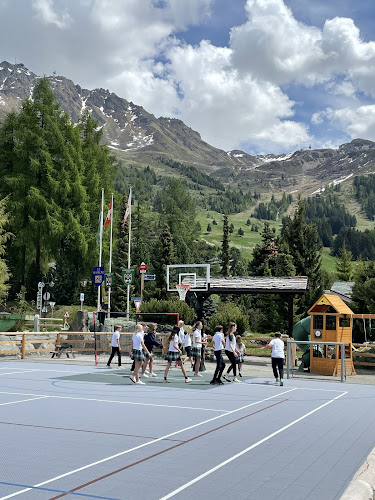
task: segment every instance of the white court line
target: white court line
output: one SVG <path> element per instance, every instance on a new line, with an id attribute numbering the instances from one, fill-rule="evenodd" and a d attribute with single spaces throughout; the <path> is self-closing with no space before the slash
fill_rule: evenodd
<path id="1" fill-rule="evenodd" d="M 167 500 L 194 484 L 233 461 L 257 447 L 267 441 L 311 415 L 348 393 L 349 392 L 343 392 L 343 393 L 302 416 L 276 431 L 262 439 L 245 449 L 214 467 L 192 480 L 184 484 L 180 487 L 176 489 L 168 494 L 160 498 L 159 500 Z"/>
<path id="2" fill-rule="evenodd" d="M 229 410 L 198 407 L 183 406 L 173 405 L 157 404 L 125 401 L 112 400 L 92 398 L 74 397 L 68 396 L 44 395 L 44 397 L 49 398 L 62 399 L 79 400 L 86 401 L 103 402 L 112 403 L 133 405 L 146 406 L 157 407 L 176 408 L 181 409 L 200 410 L 227 413 Z M 0 391 L 0 394 L 18 395 L 35 396 L 40 396 L 40 394 L 21 393 L 17 392 Z"/>
<path id="3" fill-rule="evenodd" d="M 288 383 L 288 387 L 294 388 L 298 390 L 314 391 L 333 392 L 344 393 L 342 392 L 346 392 L 342 390 L 324 389 L 317 388 L 299 387 L 291 387 Z M 250 386 L 265 387 L 271 388 L 276 387 L 277 387 L 277 385 L 272 383 L 268 384 L 264 384 L 251 382 L 244 381 L 243 383 Z"/>
<path id="4" fill-rule="evenodd" d="M 39 371 L 39 370 L 28 369 L 28 370 L 19 371 L 15 372 L 9 372 L 3 373 L 5 372 L 0 373 L 0 376 L 4 375 L 22 373 L 29 373 Z"/>
<path id="5" fill-rule="evenodd" d="M 276 394 L 273 396 L 257 401 L 239 408 L 198 423 L 174 432 L 152 440 L 127 450 L 118 453 L 108 457 L 78 468 L 32 486 L 34 488 L 26 488 L 24 489 L 6 496 L 0 497 L 0 500 L 6 500 L 31 490 L 45 485 L 60 479 L 100 464 L 142 448 L 184 432 L 203 425 L 226 416 L 248 408 L 255 405 L 283 395 L 293 391 L 296 389 L 289 389 L 289 390 Z"/>
<path id="6" fill-rule="evenodd" d="M 0 403 L 0 406 L 14 404 L 30 401 L 32 401 L 34 400 L 47 398 L 50 396 L 41 396 L 37 397 L 28 399 L 15 401 L 3 403 Z"/>

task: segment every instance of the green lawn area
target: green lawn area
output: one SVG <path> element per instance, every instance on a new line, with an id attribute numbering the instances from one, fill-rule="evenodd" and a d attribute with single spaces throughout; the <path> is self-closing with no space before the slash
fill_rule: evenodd
<path id="1" fill-rule="evenodd" d="M 265 222 L 269 223 L 271 227 L 275 227 L 278 235 L 281 227 L 281 222 L 273 221 L 259 220 L 250 216 L 252 209 L 241 213 L 229 215 L 228 220 L 229 225 L 233 224 L 234 228 L 233 232 L 230 236 L 230 245 L 239 249 L 246 260 L 252 260 L 252 251 L 256 244 L 261 242 L 261 233 Z M 222 214 L 212 211 L 198 212 L 197 219 L 201 225 L 202 230 L 201 233 L 203 239 L 217 247 L 221 246 L 223 227 Z M 334 272 L 336 268 L 337 257 L 331 257 L 329 248 L 324 248 L 322 256 L 322 265 L 325 270 L 330 273 Z M 258 232 L 251 231 L 252 224 L 258 227 Z M 244 232 L 243 236 L 237 235 L 240 227 Z M 210 223 L 212 230 L 207 232 L 207 227 Z M 251 225 L 247 227 L 246 223 L 249 218 Z M 217 225 L 213 225 L 213 221 L 217 221 Z"/>

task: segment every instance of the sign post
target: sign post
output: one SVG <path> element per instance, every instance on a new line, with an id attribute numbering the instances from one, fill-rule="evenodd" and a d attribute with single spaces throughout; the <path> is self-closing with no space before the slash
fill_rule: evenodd
<path id="1" fill-rule="evenodd" d="M 144 278 L 148 268 L 144 262 L 142 262 L 139 268 L 139 271 L 141 275 L 141 299 L 143 299 L 144 282 Z"/>
<path id="2" fill-rule="evenodd" d="M 84 294 L 85 293 L 80 293 L 81 310 L 81 311 L 83 310 Z"/>
<path id="3" fill-rule="evenodd" d="M 107 272 L 109 273 L 105 273 L 105 284 L 106 288 L 111 288 L 113 284 L 113 273 L 111 272 Z"/>

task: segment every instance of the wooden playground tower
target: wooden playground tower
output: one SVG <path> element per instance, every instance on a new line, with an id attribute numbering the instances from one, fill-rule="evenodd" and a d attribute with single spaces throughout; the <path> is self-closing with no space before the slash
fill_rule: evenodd
<path id="1" fill-rule="evenodd" d="M 310 347 L 310 371 L 315 374 L 335 376 L 339 375 L 341 371 L 341 357 L 340 346 L 323 344 L 325 342 L 340 342 L 345 343 L 345 364 L 344 368 L 347 375 L 356 375 L 353 363 L 352 346 L 352 328 L 354 319 L 375 319 L 375 314 L 355 314 L 341 298 L 334 294 L 324 293 L 310 309 L 307 313 L 311 316 L 310 331 L 310 339 L 315 342 Z M 321 347 L 318 343 L 322 343 Z"/>

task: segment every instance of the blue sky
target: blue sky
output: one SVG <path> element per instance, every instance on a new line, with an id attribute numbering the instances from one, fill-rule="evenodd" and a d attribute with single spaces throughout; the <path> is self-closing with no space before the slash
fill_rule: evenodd
<path id="1" fill-rule="evenodd" d="M 86 88 L 104 87 L 137 104 L 156 115 L 180 118 L 211 144 L 224 150 L 243 149 L 251 153 L 281 153 L 308 147 L 334 147 L 358 137 L 373 140 L 375 135 L 375 4 L 372 0 L 171 0 L 18 0 L 0 0 L 0 60 L 23 62 L 33 73 L 50 75 L 54 70 Z"/>

